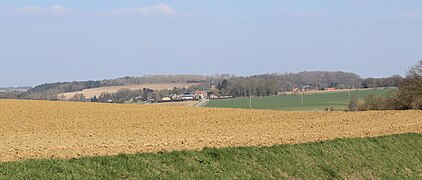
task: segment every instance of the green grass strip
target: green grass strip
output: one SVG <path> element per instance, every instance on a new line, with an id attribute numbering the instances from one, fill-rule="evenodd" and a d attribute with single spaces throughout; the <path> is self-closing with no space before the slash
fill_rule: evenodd
<path id="1" fill-rule="evenodd" d="M 338 139 L 331 141 L 291 145 L 278 145 L 270 147 L 242 147 L 217 149 L 213 148 L 207 148 L 201 151 L 178 151 L 166 153 L 150 153 L 101 157 L 90 157 L 66 160 L 51 159 L 39 160 L 29 160 L 16 162 L 0 163 L 0 179 L 292 179 L 414 179 L 422 179 L 422 134 L 404 134 L 381 137 L 369 138 Z"/>

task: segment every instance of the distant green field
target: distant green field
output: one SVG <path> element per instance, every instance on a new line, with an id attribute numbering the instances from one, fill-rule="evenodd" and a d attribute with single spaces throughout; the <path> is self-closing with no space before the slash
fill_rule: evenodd
<path id="1" fill-rule="evenodd" d="M 328 92 L 320 94 L 314 94 L 304 95 L 303 104 L 301 101 L 301 95 L 274 96 L 266 97 L 252 97 L 252 109 L 266 109 L 279 110 L 302 111 L 322 111 L 326 108 L 332 107 L 338 109 L 347 109 L 348 104 L 351 96 L 358 98 L 362 98 L 370 94 L 382 95 L 386 95 L 396 90 L 392 88 L 390 89 L 381 89 L 359 90 L 352 90 L 349 97 L 349 92 Z M 212 100 L 205 106 L 208 107 L 236 108 L 249 108 L 249 98 L 235 98 L 231 99 L 220 99 Z"/>
<path id="2" fill-rule="evenodd" d="M 270 147 L 242 147 L 217 149 L 213 148 L 208 148 L 201 151 L 178 151 L 167 153 L 152 153 L 97 157 L 89 157 L 77 159 L 63 160 L 50 159 L 42 160 L 33 160 L 5 163 L 0 163 L 0 179 L 422 179 L 422 134 L 404 134 L 390 136 L 372 138 L 338 139 L 331 141 L 293 145 L 278 145 Z"/>

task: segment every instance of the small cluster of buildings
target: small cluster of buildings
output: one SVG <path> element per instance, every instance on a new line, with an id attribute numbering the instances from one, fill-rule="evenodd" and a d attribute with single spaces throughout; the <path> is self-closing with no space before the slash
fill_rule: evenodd
<path id="1" fill-rule="evenodd" d="M 183 93 L 179 95 L 175 94 L 169 95 L 171 96 L 161 98 L 161 102 L 172 101 L 194 100 L 207 99 L 227 98 L 229 98 L 232 96 L 227 96 L 221 97 L 216 95 L 211 91 L 216 89 L 216 86 L 213 80 L 213 78 L 211 78 L 211 80 L 209 88 L 210 91 L 204 90 L 197 90 L 193 92 L 189 92 L 189 91 Z"/>
<path id="2" fill-rule="evenodd" d="M 318 91 L 320 90 L 319 86 L 312 86 L 306 85 L 308 86 L 303 86 L 300 88 L 294 88 L 293 87 L 292 92 L 298 92 L 313 91 Z M 334 88 L 326 88 L 325 90 L 330 91 L 334 91 L 338 89 Z"/>
<path id="3" fill-rule="evenodd" d="M 177 94 L 173 94 L 167 97 L 164 97 L 160 100 L 163 101 L 168 101 L 185 100 L 195 100 L 204 99 L 208 99 L 211 97 L 208 95 L 208 91 L 202 90 L 198 90 L 194 92 L 186 92 L 182 94 L 178 95 Z"/>

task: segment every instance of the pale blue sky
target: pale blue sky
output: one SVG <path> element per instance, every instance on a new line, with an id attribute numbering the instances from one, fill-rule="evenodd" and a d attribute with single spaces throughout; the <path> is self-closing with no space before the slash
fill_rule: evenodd
<path id="1" fill-rule="evenodd" d="M 381 77 L 396 74 L 404 75 L 406 69 L 422 58 L 422 0 L 297 0 L 293 1 L 273 0 L 260 1 L 236 0 L 214 0 L 210 1 L 186 0 L 151 1 L 131 0 L 18 0 L 0 0 L 0 87 L 9 86 L 35 85 L 47 82 L 113 78 L 129 75 L 136 76 L 147 74 L 206 74 L 227 73 L 241 75 L 247 75 L 276 72 L 295 72 L 309 70 L 321 70 L 354 72 L 364 77 Z"/>

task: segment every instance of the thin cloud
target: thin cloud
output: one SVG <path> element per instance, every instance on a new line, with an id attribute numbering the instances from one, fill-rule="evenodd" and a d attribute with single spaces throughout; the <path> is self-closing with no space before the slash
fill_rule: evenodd
<path id="1" fill-rule="evenodd" d="M 407 12 L 409 13 L 397 14 L 392 16 L 392 18 L 397 19 L 417 19 L 422 17 L 417 13 L 415 12 Z"/>
<path id="2" fill-rule="evenodd" d="M 72 10 L 60 4 L 56 4 L 58 5 L 53 5 L 49 7 L 45 7 L 31 6 L 14 9 L 10 11 L 12 14 L 27 15 L 62 15 L 71 14 L 72 12 Z"/>
<path id="3" fill-rule="evenodd" d="M 62 5 L 53 5 L 52 7 L 51 5 L 52 12 L 56 14 L 67 14 L 72 13 L 72 10 L 71 9 L 66 7 Z"/>
<path id="4" fill-rule="evenodd" d="M 177 13 L 172 7 L 167 4 L 163 3 L 161 3 L 159 4 L 150 6 L 146 6 L 137 8 L 131 8 L 133 9 L 127 8 L 121 8 L 112 10 L 112 14 L 117 15 L 121 15 L 130 14 L 134 15 L 138 14 L 149 15 L 168 15 L 166 16 L 176 15 Z"/>
<path id="5" fill-rule="evenodd" d="M 322 13 L 318 12 L 308 11 L 304 11 L 299 10 L 295 11 L 279 11 L 274 14 L 280 16 L 297 17 L 303 17 L 308 18 L 319 17 L 323 15 Z"/>

